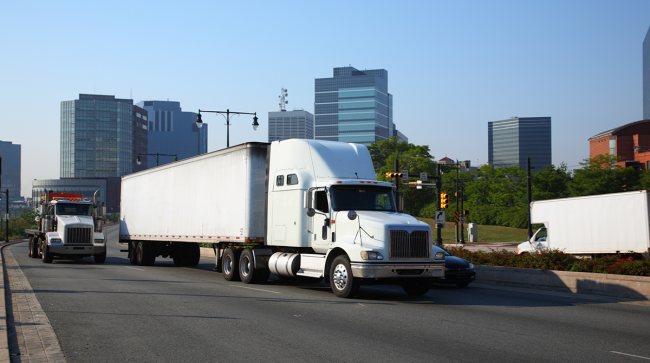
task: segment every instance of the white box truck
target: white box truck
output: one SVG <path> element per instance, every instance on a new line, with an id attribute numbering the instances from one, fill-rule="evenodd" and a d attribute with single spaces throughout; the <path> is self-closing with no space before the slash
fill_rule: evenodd
<path id="1" fill-rule="evenodd" d="M 369 151 L 363 145 L 324 141 L 294 139 L 270 143 L 248 143 L 209 153 L 122 177 L 120 241 L 127 243 L 131 264 L 152 265 L 158 256 L 171 257 L 176 265 L 197 265 L 199 261 L 199 243 L 211 243 L 217 256 L 215 270 L 223 273 L 225 280 L 241 280 L 246 283 L 260 283 L 268 280 L 270 273 L 286 278 L 325 278 L 338 297 L 353 297 L 361 284 L 394 283 L 401 284 L 407 294 L 422 295 L 428 291 L 432 276 L 444 276 L 444 254 L 432 252 L 432 233 L 428 225 L 398 211 L 393 183 L 377 181 Z"/>
<path id="2" fill-rule="evenodd" d="M 528 253 L 543 249 L 556 249 L 570 254 L 590 256 L 604 254 L 614 254 L 631 252 L 640 253 L 647 255 L 650 250 L 650 227 L 648 195 L 647 191 L 637 191 L 531 202 L 531 222 L 535 224 L 545 224 L 533 236 L 530 241 L 518 245 L 518 253 Z"/>

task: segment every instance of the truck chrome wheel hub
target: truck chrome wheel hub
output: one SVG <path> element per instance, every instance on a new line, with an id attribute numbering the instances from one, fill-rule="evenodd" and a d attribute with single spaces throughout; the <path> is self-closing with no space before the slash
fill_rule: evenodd
<path id="1" fill-rule="evenodd" d="M 241 272 L 244 276 L 248 276 L 248 275 L 250 272 L 250 260 L 247 258 L 249 257 L 244 257 L 240 267 L 241 271 Z"/>
<path id="2" fill-rule="evenodd" d="M 223 269 L 226 274 L 229 275 L 231 274 L 233 266 L 233 262 L 230 256 L 228 255 L 224 257 Z"/>
<path id="3" fill-rule="evenodd" d="M 342 264 L 338 264 L 335 268 L 333 274 L 333 282 L 337 289 L 342 290 L 346 288 L 348 277 L 348 273 L 346 267 Z"/>

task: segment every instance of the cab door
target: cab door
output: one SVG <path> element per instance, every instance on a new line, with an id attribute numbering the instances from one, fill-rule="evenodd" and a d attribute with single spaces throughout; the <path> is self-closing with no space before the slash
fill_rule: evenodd
<path id="1" fill-rule="evenodd" d="M 332 235 L 331 212 L 330 203 L 327 191 L 323 188 L 318 188 L 318 189 L 310 191 L 311 195 L 312 206 L 315 210 L 316 214 L 308 219 L 309 230 L 312 240 L 311 242 L 313 247 L 321 247 L 326 248 L 332 243 Z"/>

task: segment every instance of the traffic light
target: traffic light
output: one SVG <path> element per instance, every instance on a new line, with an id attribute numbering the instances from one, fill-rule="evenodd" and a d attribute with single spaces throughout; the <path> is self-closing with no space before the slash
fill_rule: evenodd
<path id="1" fill-rule="evenodd" d="M 449 207 L 449 197 L 446 192 L 444 192 L 444 191 L 440 193 L 440 204 L 442 209 L 445 209 Z"/>
<path id="2" fill-rule="evenodd" d="M 469 215 L 469 210 L 463 210 L 463 215 Z"/>
<path id="3" fill-rule="evenodd" d="M 388 178 L 402 178 L 402 173 L 394 172 L 386 172 L 385 175 Z"/>

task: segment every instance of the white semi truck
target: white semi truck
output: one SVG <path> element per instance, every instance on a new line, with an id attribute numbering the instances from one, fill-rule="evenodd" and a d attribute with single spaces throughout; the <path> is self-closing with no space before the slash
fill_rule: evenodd
<path id="1" fill-rule="evenodd" d="M 102 230 L 106 211 L 105 206 L 99 205 L 96 200 L 98 192 L 95 192 L 94 200 L 83 199 L 83 194 L 70 194 L 65 192 L 53 193 L 46 191 L 38 208 L 38 215 L 35 219 L 39 225 L 38 229 L 26 229 L 29 239 L 28 255 L 33 258 L 42 258 L 43 263 L 52 263 L 54 256 L 62 256 L 70 258 L 77 258 L 93 256 L 96 263 L 104 263 L 106 258 L 106 238 Z"/>
<path id="2" fill-rule="evenodd" d="M 613 254 L 633 252 L 648 255 L 650 248 L 650 216 L 647 190 L 638 191 L 549 200 L 531 202 L 531 221 L 535 224 L 545 224 L 533 236 L 531 240 L 518 245 L 518 253 L 529 253 L 543 249 L 559 250 L 569 254 L 590 256 L 605 254 Z"/>
<path id="3" fill-rule="evenodd" d="M 282 278 L 326 279 L 338 297 L 353 297 L 362 284 L 393 283 L 402 285 L 407 294 L 422 295 L 428 292 L 432 276 L 444 276 L 444 254 L 432 252 L 432 232 L 428 225 L 398 211 L 394 195 L 394 184 L 377 181 L 368 149 L 363 145 L 323 141 L 293 139 L 274 143 L 246 143 L 122 177 L 120 241 L 128 244 L 129 257 L 132 264 L 151 265 L 157 256 L 171 257 L 176 265 L 196 266 L 199 261 L 199 243 L 210 243 L 215 250 L 217 271 L 222 272 L 226 280 L 241 280 L 246 283 L 261 283 L 267 281 L 271 272 Z"/>

